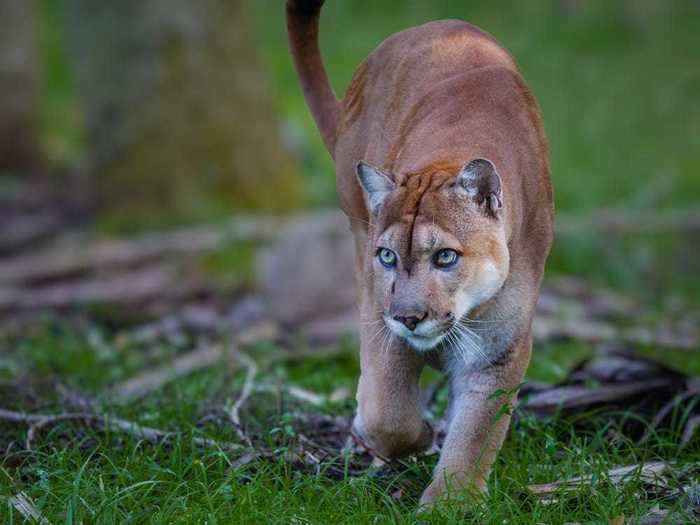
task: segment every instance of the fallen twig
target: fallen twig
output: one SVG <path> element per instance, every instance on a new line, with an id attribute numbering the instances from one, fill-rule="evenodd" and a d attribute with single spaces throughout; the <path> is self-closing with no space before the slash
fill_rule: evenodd
<path id="1" fill-rule="evenodd" d="M 290 217 L 260 216 L 238 216 L 221 224 L 192 227 L 168 232 L 148 234 L 135 239 L 101 240 L 89 243 L 75 242 L 30 255 L 12 258 L 0 264 L 0 283 L 20 283 L 38 280 L 55 279 L 78 274 L 91 270 L 130 266 L 173 255 L 186 255 L 199 254 L 218 249 L 232 242 L 247 241 L 269 241 L 277 238 L 284 229 L 280 227 L 289 221 Z M 324 212 L 293 216 L 294 220 L 324 221 Z"/>
<path id="2" fill-rule="evenodd" d="M 109 397 L 110 401 L 116 404 L 126 404 L 142 398 L 152 392 L 160 389 L 167 384 L 177 379 L 214 365 L 221 360 L 223 354 L 221 345 L 199 347 L 192 351 L 174 359 L 171 363 L 142 373 L 113 388 Z"/>
<path id="3" fill-rule="evenodd" d="M 108 276 L 83 279 L 76 282 L 61 283 L 39 288 L 10 288 L 0 289 L 0 311 L 35 310 L 61 308 L 90 303 L 112 303 L 116 304 L 135 303 L 158 297 L 163 297 L 163 291 L 174 282 L 176 275 L 170 266 L 159 266 Z M 178 288 L 178 294 L 184 294 L 188 291 Z"/>
<path id="4" fill-rule="evenodd" d="M 109 398 L 113 403 L 122 404 L 132 402 L 160 389 L 167 384 L 177 379 L 214 365 L 224 356 L 224 349 L 219 343 L 212 345 L 203 345 L 190 352 L 178 357 L 168 364 L 144 372 L 112 388 Z M 265 340 L 273 339 L 277 334 L 277 326 L 268 322 L 260 322 L 240 332 L 233 339 L 233 344 L 244 346 Z"/>
<path id="5" fill-rule="evenodd" d="M 565 338 L 576 339 L 595 343 L 604 342 L 625 342 L 635 344 L 650 345 L 687 350 L 700 350 L 700 342 L 695 334 L 680 334 L 675 331 L 659 329 L 655 331 L 645 327 L 619 328 L 612 323 L 587 319 L 579 316 L 569 319 L 563 319 L 541 316 L 536 316 L 533 322 L 532 332 L 535 340 L 544 341 L 559 338 Z"/>
<path id="6" fill-rule="evenodd" d="M 240 414 L 241 408 L 247 401 L 254 389 L 254 382 L 258 369 L 257 365 L 253 359 L 245 353 L 233 346 L 229 353 L 234 356 L 246 366 L 247 371 L 243 387 L 238 397 L 231 407 L 228 412 L 229 417 L 235 428 L 241 440 L 252 448 L 252 441 L 245 431 L 241 423 Z"/>
<path id="7" fill-rule="evenodd" d="M 49 525 L 49 521 L 44 517 L 40 513 L 30 496 L 23 492 L 21 492 L 16 495 L 8 498 L 8 501 L 25 520 L 43 525 Z"/>
<path id="8" fill-rule="evenodd" d="M 342 388 L 337 389 L 329 395 L 319 394 L 295 385 L 274 385 L 264 383 L 255 385 L 255 391 L 260 392 L 275 392 L 282 390 L 291 397 L 317 407 L 325 405 L 329 403 L 334 403 L 342 401 L 349 397 L 349 393 L 346 389 Z"/>
<path id="9" fill-rule="evenodd" d="M 624 466 L 611 469 L 607 473 L 607 479 L 615 485 L 619 485 L 633 477 L 638 476 L 644 483 L 665 488 L 668 484 L 662 476 L 670 467 L 668 463 L 664 462 L 652 462 L 643 464 Z M 550 483 L 529 485 L 528 489 L 534 494 L 541 497 L 548 496 L 560 491 L 567 491 L 575 489 L 583 485 L 589 485 L 593 483 L 594 476 L 581 476 Z"/>
<path id="10" fill-rule="evenodd" d="M 33 244 L 54 234 L 62 225 L 62 219 L 58 214 L 48 212 L 44 213 L 26 213 L 18 217 L 15 217 L 3 225 L 3 229 L 0 232 L 0 255 L 11 253 L 20 250 L 25 249 Z"/>
<path id="11" fill-rule="evenodd" d="M 82 421 L 101 425 L 105 430 L 124 433 L 140 439 L 154 443 L 180 436 L 182 432 L 169 432 L 149 427 L 142 426 L 132 422 L 110 416 L 87 413 L 69 413 L 54 415 L 30 414 L 3 409 L 0 409 L 0 420 L 30 425 L 33 429 L 32 440 L 38 429 L 64 421 Z M 198 446 L 214 447 L 224 450 L 240 450 L 246 448 L 238 444 L 221 442 L 196 436 L 191 439 Z M 31 440 L 28 434 L 28 447 L 31 447 Z"/>
<path id="12" fill-rule="evenodd" d="M 548 414 L 560 409 L 564 410 L 568 409 L 587 408 L 597 404 L 618 404 L 634 396 L 657 389 L 673 385 L 673 378 L 661 378 L 639 381 L 633 381 L 616 384 L 603 384 L 592 388 L 585 385 L 567 385 L 556 387 L 532 394 L 520 403 L 520 408 L 542 414 Z"/>

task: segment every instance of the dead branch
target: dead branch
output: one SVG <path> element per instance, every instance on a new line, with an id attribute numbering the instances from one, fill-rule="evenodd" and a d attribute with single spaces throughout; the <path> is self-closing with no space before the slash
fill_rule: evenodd
<path id="1" fill-rule="evenodd" d="M 215 250 L 233 242 L 252 241 L 269 241 L 278 238 L 284 224 L 288 222 L 290 218 L 271 216 L 238 216 L 221 224 L 193 227 L 162 233 L 149 234 L 134 239 L 102 240 L 89 243 L 74 241 L 39 253 L 13 258 L 0 264 L 0 283 L 21 283 L 72 276 L 96 269 L 106 269 L 131 266 L 174 255 L 183 256 L 200 254 Z M 339 212 L 315 212 L 293 217 L 294 221 L 324 221 L 327 215 Z"/>
<path id="2" fill-rule="evenodd" d="M 646 484 L 666 488 L 668 484 L 662 475 L 667 472 L 670 468 L 669 464 L 665 462 L 651 462 L 643 464 L 624 466 L 612 469 L 607 472 L 607 479 L 615 485 L 620 485 L 632 478 L 637 477 Z M 583 476 L 581 477 L 575 477 L 564 480 L 551 483 L 529 485 L 528 490 L 539 497 L 549 496 L 560 491 L 568 491 L 573 490 L 583 485 L 589 485 L 593 483 L 593 476 Z"/>
<path id="3" fill-rule="evenodd" d="M 682 333 L 669 329 L 659 328 L 655 330 L 644 327 L 619 328 L 610 322 L 592 320 L 577 316 L 570 319 L 561 319 L 550 317 L 536 316 L 533 322 L 532 334 L 536 340 L 543 341 L 560 338 L 581 340 L 594 343 L 609 342 L 624 342 L 633 344 L 650 345 L 673 348 L 683 350 L 700 350 L 700 342 L 696 334 Z"/>
<path id="4" fill-rule="evenodd" d="M 254 389 L 254 382 L 258 369 L 257 365 L 251 357 L 234 346 L 230 348 L 230 354 L 238 359 L 247 369 L 245 380 L 241 392 L 236 400 L 228 411 L 229 418 L 233 424 L 241 440 L 252 448 L 252 442 L 248 435 L 246 434 L 240 419 L 240 411 L 242 407 L 247 401 Z"/>
<path id="5" fill-rule="evenodd" d="M 348 399 L 350 395 L 346 388 L 338 388 L 329 395 L 319 394 L 295 385 L 275 385 L 264 383 L 255 384 L 254 390 L 257 392 L 274 392 L 283 391 L 291 397 L 308 404 L 318 407 L 326 405 L 330 403 L 335 403 Z"/>
<path id="6" fill-rule="evenodd" d="M 136 303 L 162 296 L 164 291 L 174 282 L 176 275 L 171 267 L 157 266 L 115 275 L 85 279 L 75 282 L 57 284 L 37 289 L 13 288 L 0 289 L 0 311 L 37 310 L 68 307 L 80 304 L 109 303 L 119 304 Z M 183 293 L 182 288 L 177 293 Z"/>
<path id="7" fill-rule="evenodd" d="M 123 433 L 139 439 L 154 443 L 172 439 L 181 435 L 181 432 L 168 432 L 153 428 L 147 427 L 125 420 L 106 415 L 101 415 L 89 413 L 69 413 L 54 415 L 30 414 L 8 410 L 0 408 L 0 420 L 29 425 L 34 428 L 32 440 L 39 429 L 65 421 L 80 421 L 99 425 L 108 431 Z M 218 448 L 225 450 L 240 450 L 246 448 L 239 444 L 220 442 L 206 438 L 193 437 L 192 442 L 199 446 Z M 28 436 L 28 445 L 32 445 Z"/>
<path id="8" fill-rule="evenodd" d="M 53 234 L 61 227 L 63 222 L 60 216 L 49 212 L 39 213 L 25 214 L 10 220 L 5 224 L 0 232 L 0 255 L 10 253 L 27 248 L 33 244 L 45 239 Z"/>
<path id="9" fill-rule="evenodd" d="M 200 347 L 175 359 L 167 365 L 146 371 L 114 387 L 108 397 L 112 403 L 120 405 L 129 403 L 142 398 L 152 392 L 160 389 L 167 384 L 177 379 L 214 365 L 221 360 L 223 354 L 221 345 Z"/>
<path id="10" fill-rule="evenodd" d="M 220 344 L 213 345 L 203 345 L 190 352 L 178 357 L 169 364 L 146 371 L 112 388 L 109 398 L 114 404 L 126 404 L 142 398 L 177 379 L 210 367 L 219 362 L 224 355 L 224 350 Z M 238 333 L 233 340 L 234 345 L 247 346 L 261 341 L 275 339 L 278 329 L 277 324 L 266 322 L 260 322 Z M 234 356 L 239 355 L 234 352 Z"/>
<path id="11" fill-rule="evenodd" d="M 591 388 L 584 385 L 567 385 L 556 387 L 532 394 L 520 404 L 523 409 L 543 414 L 552 413 L 559 409 L 564 410 L 580 408 L 586 408 L 599 404 L 619 404 L 625 400 L 637 395 L 657 389 L 673 385 L 674 381 L 670 378 L 651 379 L 640 381 L 625 382 L 617 384 L 604 384 Z"/>
<path id="12" fill-rule="evenodd" d="M 16 495 L 8 498 L 9 504 L 13 506 L 22 517 L 26 520 L 33 523 L 38 523 L 41 525 L 49 525 L 49 521 L 44 517 L 40 513 L 30 496 L 23 492 L 21 492 Z"/>

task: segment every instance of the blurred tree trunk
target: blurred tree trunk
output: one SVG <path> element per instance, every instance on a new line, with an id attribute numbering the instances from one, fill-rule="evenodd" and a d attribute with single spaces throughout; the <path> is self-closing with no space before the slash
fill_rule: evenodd
<path id="1" fill-rule="evenodd" d="M 0 171 L 29 171 L 39 167 L 38 125 L 39 70 L 35 14 L 35 6 L 33 0 L 0 0 Z"/>
<path id="2" fill-rule="evenodd" d="M 298 206 L 301 194 L 298 168 L 281 143 L 280 130 L 265 75 L 259 62 L 253 31 L 240 0 L 67 0 L 67 34 L 76 57 L 77 75 L 85 109 L 90 147 L 90 164 L 101 203 L 108 215 L 151 218 L 166 214 L 196 218 L 210 211 L 212 204 L 227 209 L 233 207 L 280 209 Z"/>

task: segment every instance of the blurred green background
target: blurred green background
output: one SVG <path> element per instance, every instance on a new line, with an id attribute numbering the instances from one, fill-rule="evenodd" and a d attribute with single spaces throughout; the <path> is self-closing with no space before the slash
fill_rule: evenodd
<path id="1" fill-rule="evenodd" d="M 342 95 L 356 65 L 386 37 L 404 28 L 439 18 L 463 18 L 495 35 L 515 57 L 541 104 L 550 147 L 557 212 L 584 218 L 602 208 L 653 212 L 697 206 L 700 199 L 700 52 L 697 30 L 700 19 L 700 4 L 690 0 L 657 1 L 645 0 L 610 1 L 558 0 L 523 2 L 468 2 L 464 1 L 400 2 L 359 0 L 351 2 L 330 0 L 324 8 L 321 27 L 322 52 L 337 94 Z M 588 276 L 600 283 L 630 290 L 651 304 L 660 301 L 700 303 L 700 258 L 697 252 L 698 233 L 616 233 L 584 231 L 558 238 L 549 266 L 549 272 Z M 303 201 L 314 207 L 336 205 L 332 163 L 322 144 L 303 100 L 287 50 L 283 11 L 278 0 L 263 0 L 247 3 L 251 32 L 262 59 L 282 137 L 302 169 Z M 45 87 L 41 115 L 43 142 L 53 164 L 74 163 L 85 156 L 86 136 L 62 18 L 62 3 L 58 0 L 41 0 L 41 50 Z M 214 202 L 199 209 L 195 219 L 219 216 L 229 210 L 225 204 Z M 110 220 L 119 229 L 129 221 Z M 235 69 L 237 56 L 230 56 L 230 66 Z"/>

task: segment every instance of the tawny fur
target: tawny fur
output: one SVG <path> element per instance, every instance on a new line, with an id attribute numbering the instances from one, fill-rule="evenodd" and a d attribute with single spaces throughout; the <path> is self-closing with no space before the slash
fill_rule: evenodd
<path id="1" fill-rule="evenodd" d="M 322 0 L 287 0 L 290 45 L 304 93 L 327 146 L 336 163 L 338 193 L 355 238 L 357 280 L 361 319 L 361 376 L 357 392 L 358 409 L 353 432 L 379 456 L 391 459 L 429 447 L 434 436 L 420 411 L 418 379 L 426 363 L 449 373 L 450 395 L 448 432 L 434 477 L 420 500 L 426 505 L 465 487 L 485 488 L 488 473 L 506 434 L 510 416 L 495 417 L 502 404 L 513 402 L 514 395 L 492 396 L 497 389 L 512 391 L 522 380 L 530 358 L 532 317 L 552 239 L 553 209 L 547 149 L 539 109 L 510 55 L 491 36 L 465 22 L 454 20 L 433 22 L 392 35 L 359 66 L 342 101 L 335 99 L 317 50 L 318 22 Z M 475 297 L 489 279 L 498 286 L 469 307 L 468 318 L 478 326 L 478 339 L 473 355 L 465 355 L 447 339 L 427 351 L 414 351 L 401 337 L 375 337 L 396 309 L 406 313 L 418 309 L 436 325 L 452 321 L 464 290 Z M 473 159 L 486 159 L 496 168 L 503 196 L 495 211 L 484 213 L 483 199 L 473 202 L 459 188 L 459 170 Z M 388 175 L 393 187 L 374 212 L 357 176 L 358 161 L 365 161 Z M 459 269 L 450 274 L 434 272 L 429 263 L 430 249 L 452 243 L 462 254 Z M 377 262 L 376 250 L 389 243 L 401 262 L 393 272 L 384 272 Z"/>

